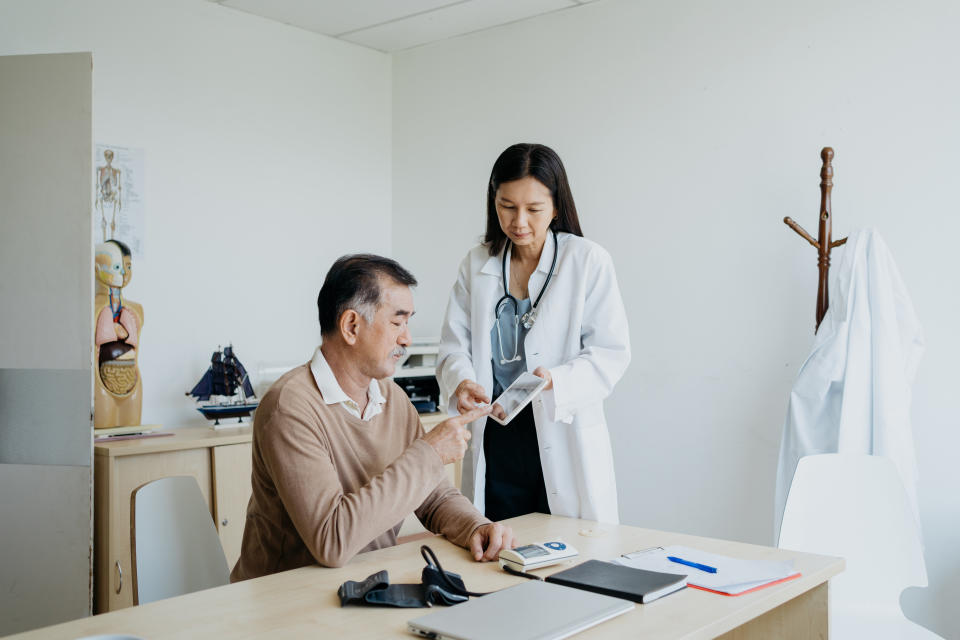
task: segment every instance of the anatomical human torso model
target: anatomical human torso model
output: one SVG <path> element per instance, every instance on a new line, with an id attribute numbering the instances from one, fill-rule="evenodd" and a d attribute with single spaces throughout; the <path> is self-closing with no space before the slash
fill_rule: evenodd
<path id="1" fill-rule="evenodd" d="M 97 245 L 95 258 L 96 290 L 94 306 L 95 340 L 95 379 L 94 428 L 105 428 L 141 425 L 142 386 L 138 363 L 140 333 L 144 319 L 142 305 L 123 298 L 122 290 L 130 281 L 132 274 L 131 250 L 123 243 L 114 239 Z"/>

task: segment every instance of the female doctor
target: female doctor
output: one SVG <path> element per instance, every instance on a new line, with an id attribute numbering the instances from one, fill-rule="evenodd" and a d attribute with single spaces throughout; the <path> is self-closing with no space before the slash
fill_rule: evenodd
<path id="1" fill-rule="evenodd" d="M 485 417 L 471 424 L 472 437 L 463 464 L 462 490 L 486 516 L 495 521 L 536 511 L 613 523 L 619 522 L 612 452 L 602 404 L 624 372 L 630 360 L 628 325 L 611 258 L 603 248 L 583 237 L 564 166 L 554 150 L 539 144 L 516 144 L 505 150 L 494 163 L 488 187 L 485 242 L 471 250 L 461 262 L 444 321 L 436 375 L 450 399 L 450 409 L 464 413 L 479 403 L 488 403 L 526 370 L 548 381 L 542 393 L 505 427 Z"/>

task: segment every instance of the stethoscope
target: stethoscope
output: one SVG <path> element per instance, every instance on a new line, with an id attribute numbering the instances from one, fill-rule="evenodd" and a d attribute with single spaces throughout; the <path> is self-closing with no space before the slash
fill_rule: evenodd
<path id="1" fill-rule="evenodd" d="M 554 252 L 550 268 L 543 286 L 540 292 L 529 311 L 519 317 L 519 301 L 509 293 L 507 270 L 507 260 L 509 244 L 504 248 L 502 262 L 502 273 L 503 285 L 505 294 L 498 300 L 495 309 L 495 322 L 500 352 L 500 364 L 503 365 L 520 360 L 519 349 L 519 327 L 521 323 L 526 330 L 530 330 L 537 320 L 538 312 L 538 305 L 554 273 L 558 254 L 558 237 L 556 231 L 551 229 L 554 242 Z M 513 312 L 514 344 L 513 355 L 509 360 L 504 353 L 500 323 L 500 317 L 508 303 L 513 305 Z"/>

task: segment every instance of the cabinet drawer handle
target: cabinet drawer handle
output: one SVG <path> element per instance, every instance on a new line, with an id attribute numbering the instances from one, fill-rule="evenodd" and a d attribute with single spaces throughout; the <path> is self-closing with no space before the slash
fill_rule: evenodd
<path id="1" fill-rule="evenodd" d="M 221 522 L 222 526 L 227 526 L 228 524 L 228 519 L 224 518 Z"/>
<path id="2" fill-rule="evenodd" d="M 119 577 L 118 582 L 115 593 L 118 594 L 120 593 L 122 589 L 123 579 L 123 575 L 121 566 L 118 560 L 115 564 L 117 572 Z"/>

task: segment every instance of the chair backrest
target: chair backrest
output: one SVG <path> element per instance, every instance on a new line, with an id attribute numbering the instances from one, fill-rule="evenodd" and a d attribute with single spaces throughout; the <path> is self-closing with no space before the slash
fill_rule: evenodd
<path id="1" fill-rule="evenodd" d="M 831 605 L 840 608 L 895 607 L 900 612 L 899 596 L 908 586 L 927 586 L 921 542 L 906 494 L 894 463 L 887 458 L 862 454 L 821 454 L 802 458 L 797 467 L 786 502 L 778 543 L 778 547 L 846 558 L 846 570 L 831 580 Z"/>
<path id="2" fill-rule="evenodd" d="M 142 485 L 132 494 L 131 531 L 133 558 L 134 604 L 142 604 L 229 583 L 229 569 L 215 525 L 197 481 L 190 475 L 164 478 Z"/>

